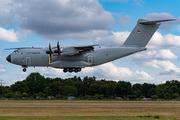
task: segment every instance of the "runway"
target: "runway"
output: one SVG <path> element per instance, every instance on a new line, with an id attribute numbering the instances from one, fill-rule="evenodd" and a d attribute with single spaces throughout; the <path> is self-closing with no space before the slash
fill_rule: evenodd
<path id="1" fill-rule="evenodd" d="M 87 107 L 92 108 L 127 108 L 131 107 L 134 108 L 138 107 L 136 108 L 140 107 L 138 108 L 151 107 L 155 108 L 159 107 L 163 107 L 167 108 L 165 107 L 171 108 L 171 107 L 175 108 L 176 107 L 180 107 L 180 105 L 176 106 L 178 105 L 167 105 L 163 106 L 157 105 L 158 106 L 152 105 L 147 105 L 149 106 L 145 105 L 146 106 L 139 105 L 135 106 L 137 105 L 132 105 L 128 106 L 127 104 L 127 106 L 123 105 L 117 106 L 119 105 L 0 105 L 0 107 L 51 107 L 49 108 L 54 107 L 61 107 L 59 108 L 64 107 L 68 108 L 72 107 L 79 108 L 77 107 L 83 108 Z"/>

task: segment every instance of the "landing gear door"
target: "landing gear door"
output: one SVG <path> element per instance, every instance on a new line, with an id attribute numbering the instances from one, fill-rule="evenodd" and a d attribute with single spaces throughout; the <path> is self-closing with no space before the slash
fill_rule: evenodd
<path id="1" fill-rule="evenodd" d="M 30 57 L 26 57 L 26 65 L 31 65 L 31 58 Z"/>
<path id="2" fill-rule="evenodd" d="M 87 58 L 87 62 L 92 64 L 93 62 L 93 57 L 92 56 L 88 56 Z"/>

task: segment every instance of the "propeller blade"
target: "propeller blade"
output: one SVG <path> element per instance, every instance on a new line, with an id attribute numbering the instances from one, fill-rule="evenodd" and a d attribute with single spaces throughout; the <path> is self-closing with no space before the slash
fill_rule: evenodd
<path id="1" fill-rule="evenodd" d="M 60 50 L 60 47 L 59 42 L 58 40 L 57 45 L 58 50 Z"/>
<path id="2" fill-rule="evenodd" d="M 60 49 L 59 40 L 58 43 L 58 52 L 59 50 L 58 57 L 60 61 L 61 50 Z"/>
<path id="3" fill-rule="evenodd" d="M 52 62 L 52 55 L 51 44 L 49 42 L 49 46 L 50 56 L 50 62 Z"/>
<path id="4" fill-rule="evenodd" d="M 50 54 L 52 54 L 51 45 L 49 42 L 49 48 Z"/>
<path id="5" fill-rule="evenodd" d="M 45 52 L 47 53 L 45 54 L 52 54 L 51 46 L 49 42 L 49 50 Z"/>
<path id="6" fill-rule="evenodd" d="M 57 43 L 57 50 L 53 51 L 58 54 L 58 58 L 60 61 L 61 50 L 60 49 L 59 40 Z"/>
<path id="7" fill-rule="evenodd" d="M 45 52 L 47 53 L 45 54 L 49 54 L 49 65 L 51 61 L 52 63 L 52 53 L 51 44 L 49 42 L 49 50 Z"/>

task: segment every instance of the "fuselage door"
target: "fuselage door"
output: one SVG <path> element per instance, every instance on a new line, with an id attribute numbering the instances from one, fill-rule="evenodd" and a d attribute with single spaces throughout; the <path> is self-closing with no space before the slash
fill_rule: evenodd
<path id="1" fill-rule="evenodd" d="M 31 65 L 31 58 L 30 57 L 26 57 L 26 65 Z"/>
<path id="2" fill-rule="evenodd" d="M 89 63 L 93 63 L 93 57 L 92 56 L 88 56 L 87 59 L 88 64 Z"/>

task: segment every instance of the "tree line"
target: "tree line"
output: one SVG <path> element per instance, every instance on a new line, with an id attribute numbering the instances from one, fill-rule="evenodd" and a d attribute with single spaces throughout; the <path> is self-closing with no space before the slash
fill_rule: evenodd
<path id="1" fill-rule="evenodd" d="M 43 98 L 47 98 L 48 96 L 52 96 L 55 98 L 66 98 L 69 96 L 73 96 L 77 98 L 84 99 L 101 99 L 105 98 L 109 99 L 113 99 L 117 97 L 121 97 L 123 99 L 141 99 L 145 97 L 147 98 L 158 99 L 177 99 L 179 98 L 180 90 L 180 82 L 176 80 L 166 81 L 165 83 L 156 85 L 154 84 L 145 83 L 141 84 L 137 83 L 132 85 L 130 82 L 122 81 L 118 81 L 118 82 L 111 80 L 107 80 L 103 79 L 99 80 L 96 80 L 96 77 L 89 77 L 87 76 L 83 78 L 77 77 L 75 76 L 71 78 L 64 78 L 66 79 L 58 78 L 46 78 L 38 73 L 30 73 L 25 80 L 16 82 L 10 86 L 0 86 L 0 98 L 23 98 L 21 97 L 35 98 L 38 96 Z"/>

